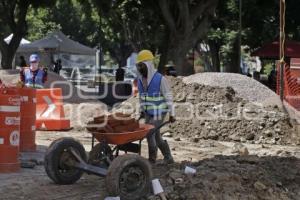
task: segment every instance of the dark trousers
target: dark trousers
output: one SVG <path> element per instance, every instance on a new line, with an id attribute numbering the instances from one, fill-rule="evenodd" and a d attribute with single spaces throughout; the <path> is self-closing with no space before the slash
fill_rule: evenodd
<path id="1" fill-rule="evenodd" d="M 163 155 L 165 160 L 173 159 L 167 141 L 163 140 L 163 139 L 159 129 L 157 131 L 147 136 L 148 148 L 149 155 L 149 159 L 151 162 L 155 162 L 157 157 L 157 152 L 158 148 L 159 148 Z M 151 116 L 146 114 L 145 117 L 145 122 L 154 126 L 154 127 L 158 127 L 164 121 L 165 115 L 160 118 L 161 119 L 156 119 Z"/>

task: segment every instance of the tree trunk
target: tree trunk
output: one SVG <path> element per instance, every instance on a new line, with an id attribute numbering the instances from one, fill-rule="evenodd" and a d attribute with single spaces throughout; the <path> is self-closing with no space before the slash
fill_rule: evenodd
<path id="1" fill-rule="evenodd" d="M 232 51 L 229 55 L 230 59 L 229 57 L 229 64 L 227 69 L 226 72 L 236 73 L 240 73 L 241 69 L 240 71 L 239 54 L 239 44 L 238 37 L 236 37 L 235 42 L 234 40 Z"/>
<path id="2" fill-rule="evenodd" d="M 2 69 L 12 69 L 12 64 L 15 54 L 16 51 L 13 51 L 13 52 L 7 48 L 7 50 L 2 51 L 1 49 L 2 56 L 1 65 Z"/>
<path id="3" fill-rule="evenodd" d="M 175 68 L 177 72 L 177 75 L 188 75 L 192 74 L 193 69 L 188 69 L 188 67 L 184 65 L 186 58 L 187 53 L 192 45 L 192 41 L 185 39 L 186 37 L 181 38 L 174 36 L 171 35 L 169 38 L 170 38 L 169 47 L 167 50 L 167 61 L 173 61 L 175 65 Z"/>
<path id="4" fill-rule="evenodd" d="M 184 64 L 184 62 L 186 58 L 186 54 L 182 50 L 177 48 L 172 48 L 174 49 L 170 49 L 168 53 L 168 61 L 173 61 L 175 65 L 175 70 L 176 68 L 177 75 L 185 75 Z"/>
<path id="5" fill-rule="evenodd" d="M 219 53 L 220 49 L 219 45 L 217 45 L 215 41 L 209 40 L 208 42 L 210 50 L 211 57 L 212 61 L 212 71 L 215 72 L 220 72 L 220 58 Z"/>
<path id="6" fill-rule="evenodd" d="M 12 69 L 12 63 L 17 50 L 19 46 L 20 42 L 22 38 L 22 33 L 15 33 L 9 44 L 3 41 L 0 44 L 0 48 L 2 56 L 1 65 L 2 69 Z"/>
<path id="7" fill-rule="evenodd" d="M 10 3 L 5 5 L 3 2 L 2 9 L 6 9 L 5 10 L 3 14 L 2 12 L 4 20 L 2 20 L 1 24 L 1 28 L 2 32 L 3 30 L 7 31 L 8 30 L 13 33 L 13 37 L 8 45 L 1 36 L 0 40 L 0 48 L 2 56 L 1 65 L 2 69 L 11 69 L 12 67 L 12 62 L 14 58 L 16 52 L 20 44 L 22 37 L 26 34 L 27 30 L 26 17 L 29 6 L 31 1 L 10 1 Z"/>
<path id="8" fill-rule="evenodd" d="M 170 48 L 169 39 L 169 34 L 165 33 L 164 40 L 164 41 L 168 41 L 166 43 L 162 43 L 160 46 L 159 50 L 160 54 L 160 61 L 158 67 L 158 72 L 163 73 L 164 73 L 164 66 L 167 64 L 168 60 L 168 53 Z"/>

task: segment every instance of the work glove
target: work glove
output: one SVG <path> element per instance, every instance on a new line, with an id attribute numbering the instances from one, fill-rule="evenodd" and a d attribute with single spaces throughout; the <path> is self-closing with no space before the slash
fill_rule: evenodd
<path id="1" fill-rule="evenodd" d="M 145 118 L 145 112 L 140 112 L 140 118 L 139 116 L 140 119 Z"/>
<path id="2" fill-rule="evenodd" d="M 174 123 L 176 120 L 177 119 L 173 116 L 171 116 L 170 115 L 169 120 L 170 123 Z"/>
<path id="3" fill-rule="evenodd" d="M 23 88 L 24 87 L 24 83 L 22 81 L 18 81 L 16 84 L 16 87 L 19 88 Z"/>

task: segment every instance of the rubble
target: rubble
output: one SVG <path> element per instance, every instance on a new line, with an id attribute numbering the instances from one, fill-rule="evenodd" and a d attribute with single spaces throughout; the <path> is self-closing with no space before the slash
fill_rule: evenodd
<path id="1" fill-rule="evenodd" d="M 249 155 L 249 151 L 248 151 L 247 147 L 246 147 L 243 145 L 239 143 L 236 143 L 233 148 L 232 151 L 232 153 L 236 154 L 234 153 L 236 153 L 241 156 L 247 156 Z"/>
<path id="2" fill-rule="evenodd" d="M 158 168 L 154 168 L 155 172 L 161 174 L 157 176 L 161 181 L 163 187 L 168 199 L 177 200 L 212 199 L 264 199 L 268 200 L 279 199 L 298 199 L 300 192 L 299 184 L 300 178 L 299 168 L 292 167 L 299 165 L 299 160 L 295 158 L 266 157 L 250 156 L 216 156 L 216 157 L 193 163 L 184 162 L 168 166 L 164 173 L 160 172 Z M 194 175 L 184 174 L 184 169 L 187 164 L 198 170 Z M 147 199 L 160 199 L 152 196 Z M 285 174 L 289 170 L 289 175 Z"/>

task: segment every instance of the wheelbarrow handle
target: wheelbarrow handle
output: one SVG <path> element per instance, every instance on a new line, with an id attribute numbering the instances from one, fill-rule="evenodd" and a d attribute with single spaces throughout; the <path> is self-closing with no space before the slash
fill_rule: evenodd
<path id="1" fill-rule="evenodd" d="M 170 121 L 166 121 L 162 123 L 158 126 L 150 130 L 148 134 L 149 135 L 154 133 L 160 129 L 164 126 L 170 123 Z M 138 119 L 139 122 L 143 117 L 141 115 Z"/>
<path id="2" fill-rule="evenodd" d="M 164 126 L 170 123 L 169 121 L 166 121 L 162 123 L 158 126 L 154 128 L 149 131 L 148 135 L 152 134 L 156 132 Z"/>

